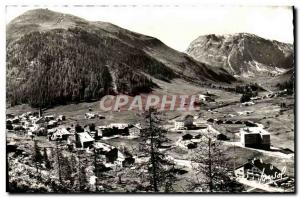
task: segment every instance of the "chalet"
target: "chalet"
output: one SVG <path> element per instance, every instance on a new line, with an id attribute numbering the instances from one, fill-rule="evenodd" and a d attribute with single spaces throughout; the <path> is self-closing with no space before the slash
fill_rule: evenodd
<path id="1" fill-rule="evenodd" d="M 225 124 L 233 124 L 233 121 L 229 120 L 227 120 L 226 119 Z"/>
<path id="2" fill-rule="evenodd" d="M 105 116 L 99 114 L 98 117 L 100 119 L 105 119 Z"/>
<path id="3" fill-rule="evenodd" d="M 28 116 L 30 117 L 26 120 L 30 120 L 28 121 L 33 122 L 39 118 L 34 116 Z"/>
<path id="4" fill-rule="evenodd" d="M 221 133 L 217 135 L 217 140 L 219 140 L 226 141 L 230 139 L 225 135 Z"/>
<path id="5" fill-rule="evenodd" d="M 44 127 L 38 127 L 40 128 L 36 131 L 36 135 L 39 136 L 47 136 L 47 129 Z"/>
<path id="6" fill-rule="evenodd" d="M 11 119 L 15 117 L 15 115 L 10 113 L 7 113 L 6 116 L 7 119 Z"/>
<path id="7" fill-rule="evenodd" d="M 206 101 L 206 97 L 208 96 L 200 94 L 199 95 L 199 101 L 203 101 L 202 102 Z"/>
<path id="8" fill-rule="evenodd" d="M 85 118 L 88 119 L 93 119 L 97 117 L 97 115 L 93 113 L 85 113 Z"/>
<path id="9" fill-rule="evenodd" d="M 18 131 L 25 131 L 25 128 L 23 126 L 19 125 L 15 125 L 13 128 L 13 130 Z"/>
<path id="10" fill-rule="evenodd" d="M 260 127 L 251 127 L 249 128 L 243 128 L 240 130 L 240 134 L 241 142 L 243 146 L 248 147 L 262 149 L 270 149 L 271 142 L 270 139 L 270 133 Z"/>
<path id="11" fill-rule="evenodd" d="M 32 115 L 34 117 L 40 117 L 40 116 L 39 112 L 35 111 L 37 112 L 33 112 Z"/>
<path id="12" fill-rule="evenodd" d="M 93 119 L 97 118 L 101 119 L 105 119 L 105 116 L 95 113 L 85 113 L 85 118 L 88 119 Z"/>
<path id="13" fill-rule="evenodd" d="M 260 159 L 255 159 L 255 158 L 252 160 L 250 160 L 246 163 L 236 168 L 234 172 L 235 172 L 235 175 L 239 178 L 245 178 L 248 180 L 253 180 L 262 183 L 266 183 L 271 181 L 269 180 L 265 180 L 261 178 L 267 177 L 270 177 L 274 179 L 272 180 L 281 179 L 278 177 L 282 177 L 284 176 L 281 170 L 280 170 L 271 164 L 269 163 L 265 163 Z"/>
<path id="14" fill-rule="evenodd" d="M 24 127 L 19 125 L 14 125 L 12 130 L 14 130 L 12 132 L 19 136 L 24 136 L 28 134 L 28 133 Z"/>
<path id="15" fill-rule="evenodd" d="M 47 129 L 45 127 L 35 124 L 31 124 L 25 129 L 29 132 L 33 132 L 31 133 L 34 134 L 38 136 L 47 136 Z"/>
<path id="16" fill-rule="evenodd" d="M 189 140 L 193 139 L 193 135 L 186 133 L 188 134 L 186 134 L 182 136 L 182 140 Z"/>
<path id="17" fill-rule="evenodd" d="M 108 127 L 113 128 L 114 127 L 120 129 L 124 129 L 129 126 L 127 125 L 129 124 L 123 123 L 110 123 L 112 124 L 108 125 Z"/>
<path id="18" fill-rule="evenodd" d="M 109 127 L 105 126 L 97 126 L 96 129 L 95 137 L 102 137 L 103 135 L 103 131 Z"/>
<path id="19" fill-rule="evenodd" d="M 17 146 L 15 142 L 12 143 L 12 142 L 9 143 L 7 143 L 6 146 L 6 152 L 8 153 L 12 153 L 17 151 L 18 144 Z"/>
<path id="20" fill-rule="evenodd" d="M 173 144 L 169 142 L 162 142 L 159 146 L 158 144 L 158 148 L 162 149 L 166 149 L 171 148 Z"/>
<path id="21" fill-rule="evenodd" d="M 89 133 L 85 132 L 80 132 L 82 133 L 76 133 L 76 143 L 77 147 L 86 148 L 90 147 L 94 143 L 94 139 L 91 137 Z"/>
<path id="22" fill-rule="evenodd" d="M 57 131 L 57 128 L 52 128 L 54 129 L 49 129 L 47 130 L 47 134 L 48 140 L 53 140 L 51 139 L 53 134 Z"/>
<path id="23" fill-rule="evenodd" d="M 75 126 L 75 132 L 81 133 L 79 132 L 84 132 L 84 129 L 81 125 L 77 124 Z"/>
<path id="24" fill-rule="evenodd" d="M 47 128 L 50 129 L 56 127 L 57 127 L 58 123 L 56 120 L 50 120 L 47 125 Z"/>
<path id="25" fill-rule="evenodd" d="M 129 157 L 125 157 L 125 158 L 122 162 L 122 167 L 128 167 L 132 165 L 133 163 L 134 165 L 135 160 L 136 159 L 131 156 L 127 156 Z"/>
<path id="26" fill-rule="evenodd" d="M 206 121 L 212 123 L 214 122 L 214 119 L 212 118 L 210 118 Z"/>
<path id="27" fill-rule="evenodd" d="M 9 130 L 13 130 L 13 124 L 12 126 L 11 122 L 6 122 L 6 129 Z"/>
<path id="28" fill-rule="evenodd" d="M 50 136 L 49 139 L 52 140 L 68 140 L 69 136 L 73 135 L 65 128 L 59 128 L 55 130 L 55 132 L 50 133 L 49 136 Z"/>
<path id="29" fill-rule="evenodd" d="M 129 125 L 129 134 L 132 136 L 140 136 L 140 132 L 142 129 L 141 125 L 139 124 L 141 123 L 136 123 L 138 124 Z"/>
<path id="30" fill-rule="evenodd" d="M 185 125 L 184 120 L 176 120 L 174 123 L 174 128 L 178 130 L 182 130 L 186 128 L 184 127 Z"/>
<path id="31" fill-rule="evenodd" d="M 242 116 L 240 115 L 249 115 L 253 113 L 253 111 L 240 111 L 242 112 L 238 112 L 237 111 L 238 115 Z"/>
<path id="32" fill-rule="evenodd" d="M 119 152 L 117 148 L 107 144 L 103 143 L 97 142 L 94 146 L 97 153 L 97 155 L 104 155 L 106 160 L 106 163 L 113 163 L 117 160 L 119 156 Z"/>
<path id="33" fill-rule="evenodd" d="M 130 126 L 128 124 L 124 123 L 112 123 L 106 126 L 98 126 L 97 135 L 95 136 L 100 137 L 100 136 L 104 137 L 110 137 L 116 135 L 128 135 L 130 134 L 129 130 Z M 139 130 L 136 128 L 135 130 L 131 125 L 132 131 Z"/>
<path id="34" fill-rule="evenodd" d="M 20 123 L 20 119 L 18 117 L 14 117 L 16 118 L 11 119 L 11 121 L 13 124 L 17 124 Z"/>
<path id="35" fill-rule="evenodd" d="M 238 120 L 233 123 L 235 124 L 244 124 L 239 120 Z"/>
<path id="36" fill-rule="evenodd" d="M 251 121 L 244 121 L 244 124 L 248 127 L 258 127 L 258 125 Z"/>
<path id="37" fill-rule="evenodd" d="M 224 117 L 228 117 L 232 118 L 236 116 L 237 115 L 231 114 L 229 114 Z"/>
<path id="38" fill-rule="evenodd" d="M 59 115 L 56 120 L 59 121 L 65 121 L 66 119 L 67 118 L 63 115 Z"/>
<path id="39" fill-rule="evenodd" d="M 29 118 L 29 116 L 33 115 L 32 112 L 27 112 L 22 114 L 19 116 L 23 119 L 25 119 Z"/>
<path id="40" fill-rule="evenodd" d="M 199 97 L 198 101 L 199 100 L 201 102 L 214 102 L 215 101 L 211 96 L 211 94 L 205 95 L 199 94 L 198 98 Z"/>
<path id="41" fill-rule="evenodd" d="M 242 106 L 250 106 L 256 104 L 252 101 L 248 101 L 250 102 L 246 102 L 242 103 Z"/>
<path id="42" fill-rule="evenodd" d="M 202 134 L 197 134 L 199 135 L 196 135 L 195 134 L 194 139 L 201 139 L 202 138 Z"/>
<path id="43" fill-rule="evenodd" d="M 196 120 L 192 123 L 196 126 L 194 127 L 201 128 L 202 129 L 207 128 L 207 121 L 199 119 Z"/>
<path id="44" fill-rule="evenodd" d="M 41 124 L 46 122 L 46 119 L 43 117 L 39 117 L 41 118 L 38 118 L 34 120 L 33 121 L 34 124 Z"/>
<path id="45" fill-rule="evenodd" d="M 35 124 L 30 123 L 32 122 L 26 121 L 22 121 L 21 124 L 24 128 L 28 130 L 29 128 L 30 130 L 30 127 L 34 126 L 32 125 L 37 125 Z"/>
<path id="46" fill-rule="evenodd" d="M 50 120 L 55 120 L 54 115 L 49 115 L 44 117 L 47 122 L 52 121 Z"/>
<path id="47" fill-rule="evenodd" d="M 91 133 L 89 132 L 91 131 L 89 125 L 86 125 L 83 127 L 84 131 L 85 132 Z"/>
<path id="48" fill-rule="evenodd" d="M 217 120 L 216 122 L 219 126 L 219 124 L 223 124 L 223 120 Z"/>
<path id="49" fill-rule="evenodd" d="M 129 167 L 133 164 L 135 163 L 135 159 L 131 153 L 124 147 L 123 148 L 121 151 L 124 157 L 124 160 L 122 162 L 122 167 Z"/>
<path id="50" fill-rule="evenodd" d="M 188 150 L 189 149 L 193 149 L 197 148 L 197 142 L 192 142 L 188 144 L 187 145 Z"/>
<path id="51" fill-rule="evenodd" d="M 10 124 L 11 126 L 12 122 L 12 121 L 8 119 L 6 120 L 6 124 Z"/>

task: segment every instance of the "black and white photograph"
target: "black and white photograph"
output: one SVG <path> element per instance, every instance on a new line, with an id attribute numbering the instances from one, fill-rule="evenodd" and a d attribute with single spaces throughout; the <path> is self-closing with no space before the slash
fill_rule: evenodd
<path id="1" fill-rule="evenodd" d="M 22 5 L 5 5 L 5 66 L 6 83 L 5 88 L 5 138 L 6 150 L 2 152 L 6 159 L 6 191 L 11 194 L 86 193 L 102 194 L 113 193 L 130 193 L 163 194 L 180 193 L 211 194 L 221 193 L 240 194 L 273 193 L 292 194 L 296 192 L 296 99 L 295 24 L 297 9 L 292 5 L 216 5 L 144 4 L 76 4 L 62 5 L 28 4 L 24 1 Z"/>

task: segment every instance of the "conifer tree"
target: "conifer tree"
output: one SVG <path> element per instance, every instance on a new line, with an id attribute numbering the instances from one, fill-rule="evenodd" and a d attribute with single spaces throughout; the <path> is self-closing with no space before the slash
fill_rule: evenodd
<path id="1" fill-rule="evenodd" d="M 166 181 L 170 182 L 167 185 L 168 191 L 173 181 L 167 180 L 170 176 L 173 165 L 168 159 L 167 161 L 166 155 L 161 151 L 159 149 L 164 142 L 169 141 L 166 137 L 167 131 L 160 126 L 161 122 L 161 117 L 158 112 L 154 108 L 150 108 L 149 111 L 145 112 L 144 117 L 146 121 L 146 128 L 141 131 L 141 136 L 140 149 L 144 154 L 149 156 L 149 160 L 146 166 L 147 166 L 148 173 L 147 177 L 150 182 L 150 190 L 155 192 L 164 191 L 166 187 Z"/>

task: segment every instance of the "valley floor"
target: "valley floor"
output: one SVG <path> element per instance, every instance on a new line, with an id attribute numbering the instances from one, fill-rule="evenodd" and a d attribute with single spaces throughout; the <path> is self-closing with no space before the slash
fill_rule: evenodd
<path id="1" fill-rule="evenodd" d="M 219 133 L 225 134 L 230 139 L 223 142 L 223 149 L 227 151 L 228 156 L 234 156 L 228 163 L 234 168 L 244 164 L 250 159 L 263 159 L 264 162 L 270 163 L 280 169 L 286 167 L 286 173 L 289 177 L 294 178 L 294 154 L 295 150 L 294 111 L 294 96 L 285 96 L 255 100 L 254 103 L 246 106 L 240 103 L 240 94 L 209 88 L 203 88 L 190 84 L 185 84 L 180 80 L 176 80 L 176 83 L 164 83 L 160 82 L 162 88 L 154 91 L 155 94 L 204 94 L 209 93 L 216 96 L 215 102 L 208 102 L 200 106 L 200 111 L 188 112 L 165 112 L 167 120 L 164 124 L 166 128 L 172 128 L 175 120 L 183 118 L 187 115 L 199 116 L 199 119 L 205 120 L 212 119 L 231 121 L 239 121 L 243 122 L 248 121 L 261 124 L 271 134 L 271 149 L 267 151 L 262 149 L 248 148 L 241 144 L 239 131 L 244 126 L 237 124 L 211 123 L 207 124 Z M 140 114 L 132 111 L 110 112 L 103 112 L 99 111 L 99 102 L 94 102 L 90 103 L 83 103 L 60 106 L 44 111 L 45 115 L 64 115 L 67 119 L 61 123 L 64 126 L 73 126 L 77 124 L 84 126 L 92 123 L 98 126 L 107 125 L 111 123 L 137 123 L 142 122 Z M 13 131 L 8 131 L 6 135 L 7 139 L 7 144 L 15 144 L 25 153 L 19 155 L 12 153 L 8 153 L 7 158 L 9 167 L 8 169 L 9 180 L 16 182 L 21 176 L 25 182 L 27 177 L 33 178 L 28 183 L 34 185 L 40 185 L 40 179 L 34 176 L 36 171 L 34 166 L 30 162 L 30 157 L 33 151 L 34 141 L 26 134 L 21 135 Z M 194 173 L 191 165 L 195 150 L 185 148 L 179 145 L 181 139 L 184 134 L 190 134 L 194 136 L 203 133 L 203 129 L 194 131 L 190 130 L 170 130 L 166 136 L 171 140 L 170 147 L 165 150 L 166 154 L 171 157 L 178 166 L 182 168 L 185 172 L 178 175 L 178 180 L 174 191 L 181 192 L 185 191 L 189 183 L 188 179 L 192 177 Z M 112 184 L 111 188 L 106 190 L 111 192 L 134 191 L 134 187 L 142 180 L 133 172 L 138 169 L 138 161 L 143 158 L 136 158 L 136 164 L 123 170 L 118 170 L 114 167 L 104 178 L 100 188 L 105 188 L 104 183 L 108 182 Z M 115 138 L 108 138 L 97 141 L 119 148 L 124 146 L 128 147 L 134 156 L 139 156 L 138 149 L 139 138 L 132 138 L 116 136 Z M 40 148 L 50 148 L 50 155 L 58 146 L 65 149 L 65 145 L 61 145 L 54 141 L 50 141 L 45 137 L 35 137 Z M 13 114 L 18 115 L 30 111 L 37 111 L 25 105 L 7 108 L 7 114 Z M 267 189 L 255 184 L 248 184 L 244 179 L 240 179 L 240 183 L 244 184 L 250 192 L 272 191 L 274 187 Z M 89 168 L 92 161 L 92 151 L 82 150 L 79 155 Z M 51 172 L 43 170 L 39 173 L 42 177 L 43 183 L 52 177 L 57 178 L 57 167 Z M 85 116 L 89 108 L 95 112 L 105 116 L 105 119 L 86 119 Z M 87 176 L 91 186 L 93 186 L 93 174 L 89 170 Z M 123 181 L 118 184 L 117 177 L 119 171 L 122 176 Z M 286 103 L 286 108 L 281 107 L 282 102 Z M 266 95 L 268 92 L 260 92 L 259 95 Z M 21 175 L 22 171 L 29 175 Z M 278 192 L 283 189 L 277 188 Z M 72 152 L 67 155 L 73 155 Z"/>

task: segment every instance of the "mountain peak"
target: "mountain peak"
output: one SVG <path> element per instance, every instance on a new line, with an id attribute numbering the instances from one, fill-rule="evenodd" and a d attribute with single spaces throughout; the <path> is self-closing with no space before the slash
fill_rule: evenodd
<path id="1" fill-rule="evenodd" d="M 198 61 L 206 63 L 213 66 L 223 68 L 235 75 L 240 75 L 246 77 L 260 75 L 277 75 L 285 71 L 293 66 L 293 46 L 289 44 L 283 43 L 262 38 L 254 34 L 242 32 L 242 33 L 219 35 L 212 34 L 200 36 L 190 44 L 186 52 Z"/>
<path id="2" fill-rule="evenodd" d="M 34 104 L 39 104 L 43 98 L 49 101 L 42 101 L 52 105 L 61 102 L 79 101 L 99 98 L 106 94 L 118 93 L 133 94 L 150 91 L 160 86 L 153 81 L 170 82 L 175 78 L 180 78 L 187 81 L 206 83 L 230 83 L 236 80 L 232 75 L 222 69 L 209 67 L 205 64 L 197 61 L 183 53 L 177 51 L 168 47 L 158 39 L 130 31 L 109 23 L 101 22 L 91 22 L 75 16 L 58 13 L 43 9 L 28 11 L 10 23 L 7 28 L 7 71 L 8 97 L 16 99 L 15 103 L 22 101 Z M 41 88 L 46 92 L 42 98 L 35 97 Z"/>
<path id="3" fill-rule="evenodd" d="M 62 16 L 63 14 L 47 9 L 48 8 L 44 9 L 40 8 L 41 9 L 37 9 L 29 10 L 27 11 L 10 22 L 11 23 L 24 22 L 31 23 L 44 22 L 48 22 L 54 20 L 58 17 Z"/>

